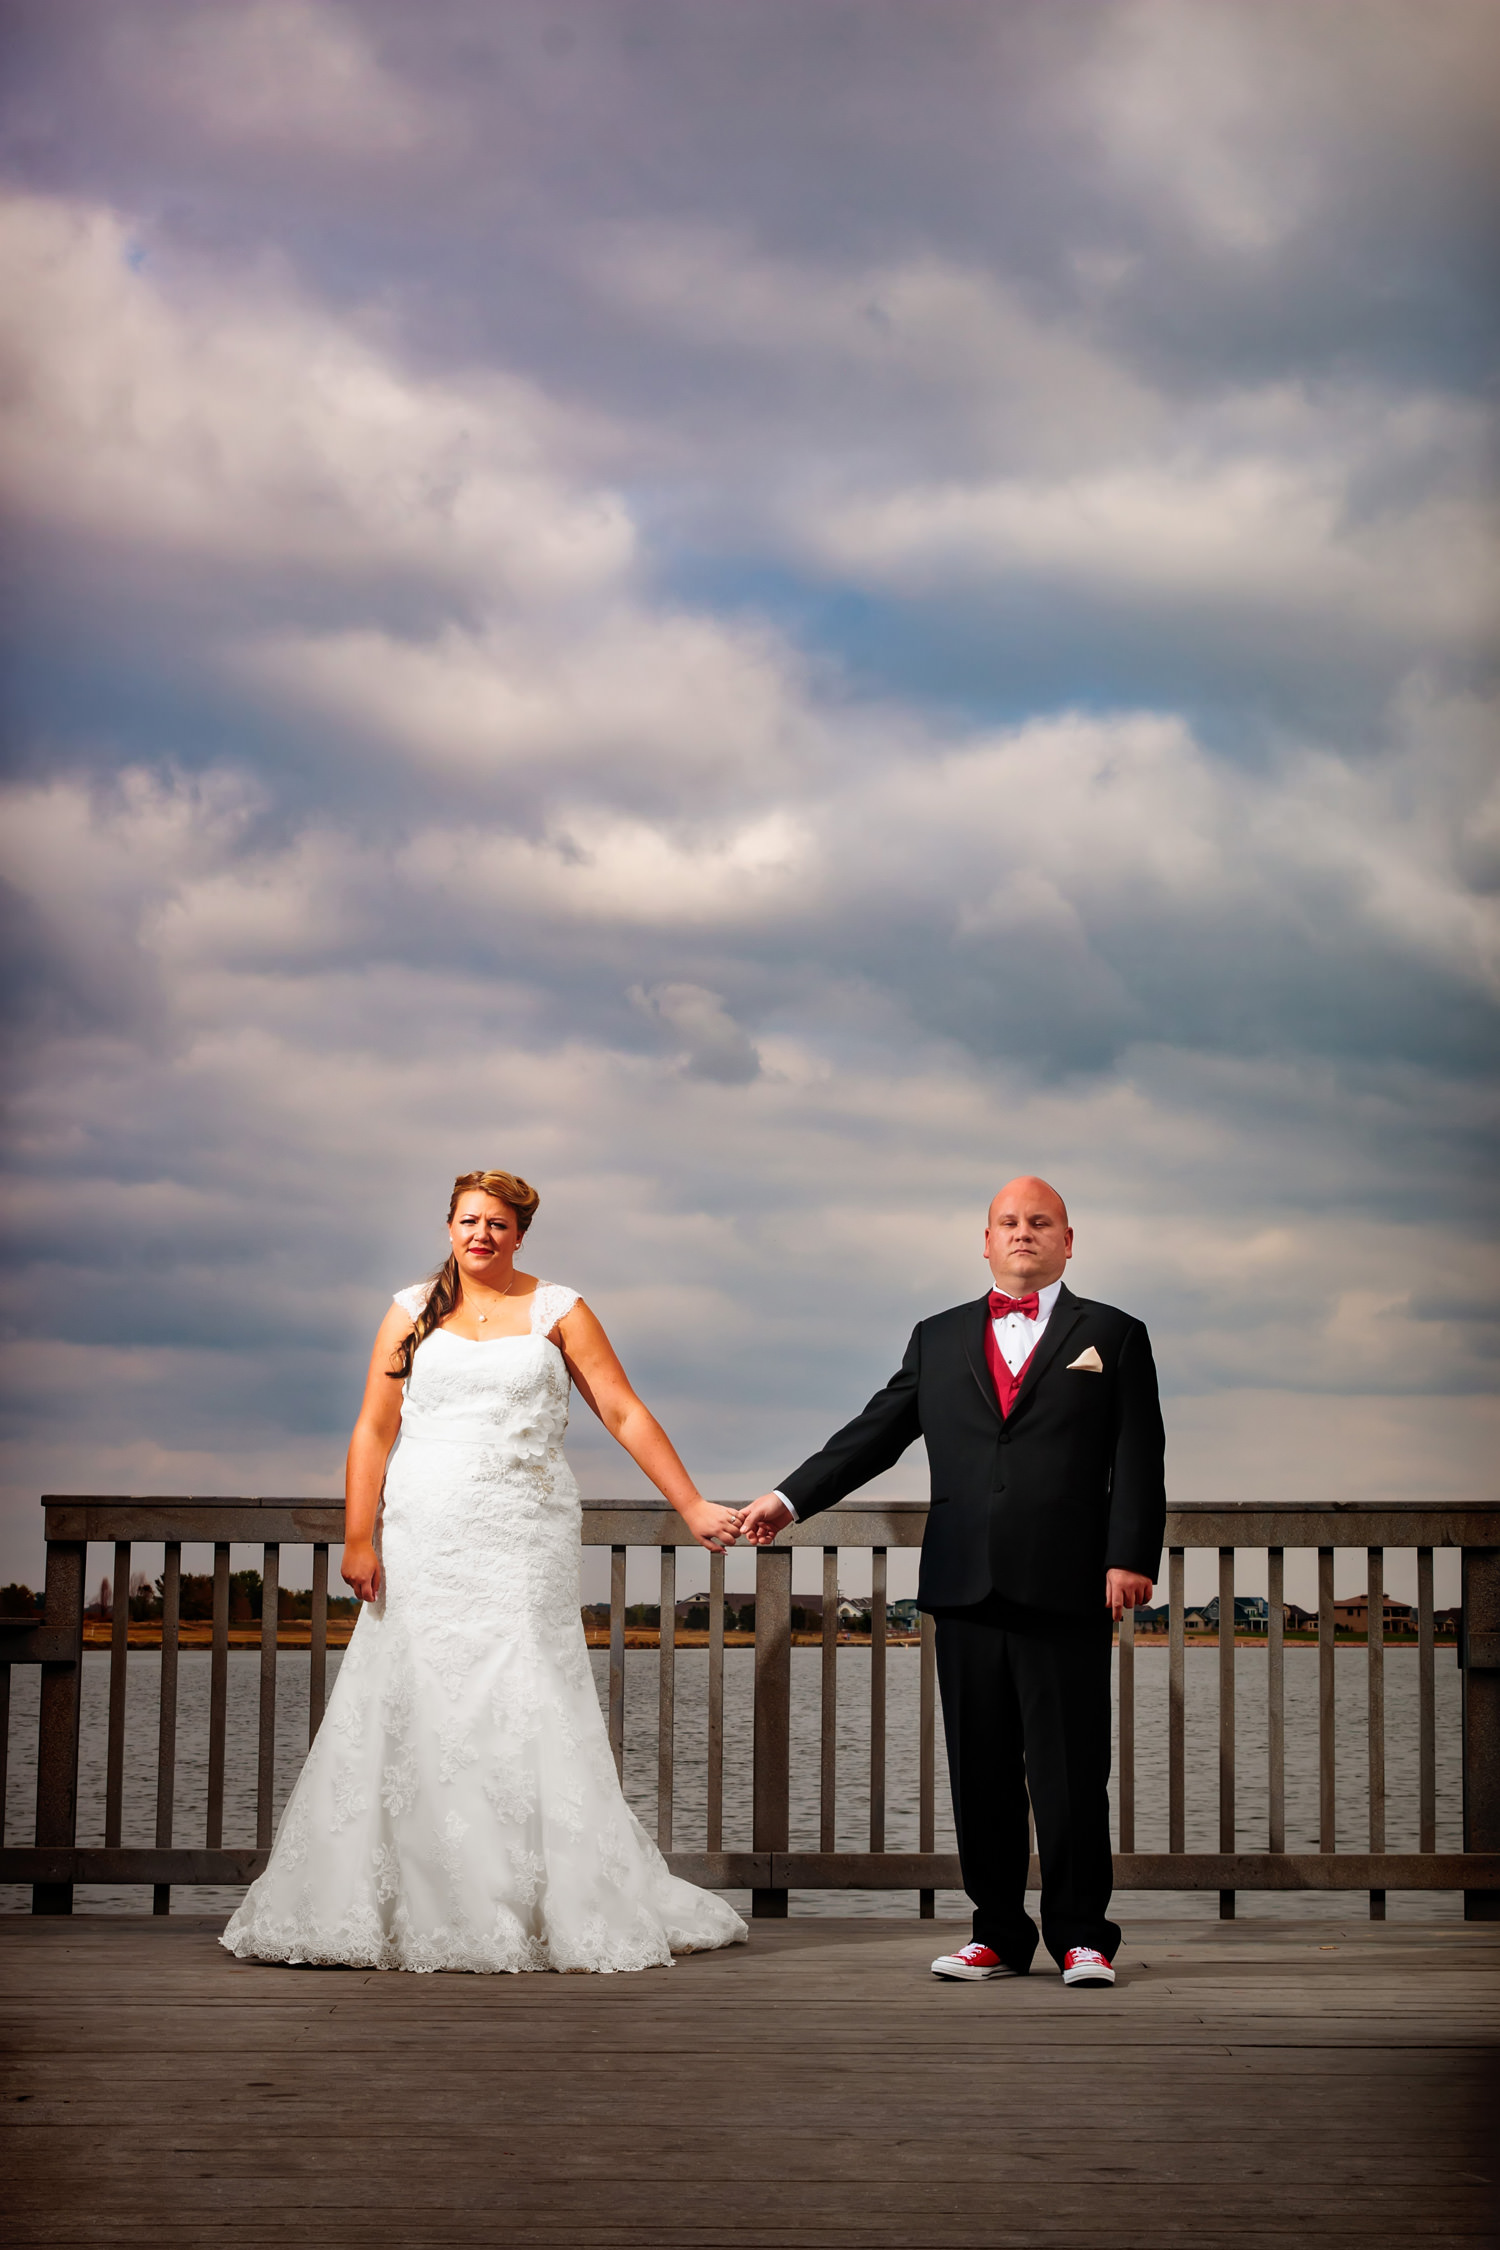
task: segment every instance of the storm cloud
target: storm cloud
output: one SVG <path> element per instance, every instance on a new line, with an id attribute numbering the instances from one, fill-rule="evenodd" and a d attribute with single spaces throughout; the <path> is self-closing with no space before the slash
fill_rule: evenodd
<path id="1" fill-rule="evenodd" d="M 1167 1389 L 1174 1489 L 1185 1496 L 1483 1490 L 1497 1339 L 1490 1192 L 1500 806 L 1495 770 L 1494 200 L 1500 17 L 1470 0 L 1253 4 L 678 4 L 88 0 L 14 9 L 5 124 L 4 498 L 11 525 L 11 729 L 3 843 L 18 1091 L 9 1123 L 5 1572 L 35 1573 L 40 1490 L 330 1491 L 383 1300 L 434 1262 L 452 1173 L 502 1163 L 542 1188 L 535 1262 L 587 1293 L 708 1490 L 759 1491 L 890 1372 L 913 1319 L 976 1289 L 986 1196 L 1023 1168 L 1058 1180 L 1079 1229 L 1074 1282 L 1149 1319 Z M 634 1490 L 631 1465 L 579 1429 L 586 1489 Z"/>

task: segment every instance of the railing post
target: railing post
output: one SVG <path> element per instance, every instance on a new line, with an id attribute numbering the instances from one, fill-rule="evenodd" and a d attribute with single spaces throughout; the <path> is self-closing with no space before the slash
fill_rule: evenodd
<path id="1" fill-rule="evenodd" d="M 1462 1550 L 1462 1626 L 1463 1838 L 1465 1851 L 1500 1851 L 1500 1548 Z M 1500 1921 L 1500 1890 L 1465 1890 L 1465 1920 Z"/>
<path id="2" fill-rule="evenodd" d="M 935 1619 L 929 1611 L 921 1615 L 921 1632 L 919 1698 L 919 1850 L 926 1854 L 935 1851 L 936 1757 L 936 1712 L 937 1696 L 935 1646 Z M 935 1888 L 919 1889 L 919 1919 L 935 1919 Z"/>
<path id="3" fill-rule="evenodd" d="M 223 1811 L 227 1731 L 228 1645 L 230 1590 L 230 1542 L 216 1541 L 214 1547 L 210 1689 L 210 1716 L 205 1831 L 205 1843 L 210 1849 L 222 1847 Z"/>
<path id="4" fill-rule="evenodd" d="M 1169 1851 L 1173 1856 L 1185 1852 L 1185 1551 L 1180 1545 L 1169 1548 L 1169 1659 L 1168 1748 Z"/>
<path id="5" fill-rule="evenodd" d="M 73 1652 L 70 1660 L 44 1663 L 41 1668 L 35 1841 L 38 1846 L 72 1846 L 76 1840 L 77 1791 L 82 1681 L 82 1636 L 86 1550 L 84 1542 L 48 1542 L 43 1621 L 50 1632 L 67 1633 Z M 33 1884 L 32 1911 L 36 1914 L 70 1914 L 73 1910 L 73 1884 L 68 1882 Z"/>
<path id="6" fill-rule="evenodd" d="M 664 1855 L 673 1849 L 675 1732 L 675 1659 L 676 1549 L 674 1545 L 660 1549 L 660 1585 L 658 1611 L 658 1726 L 657 1843 Z"/>
<path id="7" fill-rule="evenodd" d="M 628 1551 L 624 1544 L 613 1544 L 611 1550 L 610 1640 L 609 1646 L 608 1735 L 618 1779 L 624 1781 L 625 1677 L 625 1622 Z"/>
<path id="8" fill-rule="evenodd" d="M 1336 1626 L 1334 1610 L 1334 1547 L 1321 1545 L 1318 1550 L 1319 1812 L 1319 1854 L 1333 1854 L 1337 1848 L 1336 1753 Z"/>
<path id="9" fill-rule="evenodd" d="M 722 1850 L 724 1738 L 725 1560 L 722 1552 L 711 1555 L 710 1564 L 707 1706 L 706 1850 L 712 1854 Z"/>
<path id="10" fill-rule="evenodd" d="M 329 1551 L 327 1543 L 315 1543 L 313 1550 L 313 1578 L 309 1624 L 309 1666 L 308 1745 L 310 1750 L 322 1723 L 326 1698 L 327 1619 Z"/>
<path id="11" fill-rule="evenodd" d="M 792 1559 L 791 1548 L 764 1548 L 757 1551 L 756 1576 L 752 1849 L 757 1853 L 789 1850 L 790 1750 L 790 1630 Z M 752 1916 L 763 1918 L 785 1917 L 789 1908 L 786 1889 L 767 1887 L 752 1890 Z"/>
<path id="12" fill-rule="evenodd" d="M 1233 1855 L 1237 1843 L 1235 1703 L 1236 1622 L 1235 1613 L 1235 1549 L 1231 1546 L 1219 1547 L 1218 1630 L 1219 1732 L 1218 1772 L 1219 1784 L 1219 1852 Z M 1236 1892 L 1231 1888 L 1219 1891 L 1220 1919 L 1235 1919 Z"/>
<path id="13" fill-rule="evenodd" d="M 1118 1839 L 1120 1853 L 1135 1852 L 1135 1773 L 1134 1610 L 1126 1607 L 1120 1618 L 1117 1637 L 1118 1698 Z"/>
<path id="14" fill-rule="evenodd" d="M 869 1782 L 869 1848 L 872 1854 L 885 1851 L 887 1681 L 887 1549 L 879 1547 L 872 1550 L 872 1591 L 871 1602 Z"/>
<path id="15" fill-rule="evenodd" d="M 181 1542 L 165 1541 L 162 1587 L 163 1606 L 159 1690 L 157 1792 L 154 1842 L 159 1851 L 172 1848 L 175 1812 L 176 1752 L 180 1626 Z M 170 1883 L 153 1886 L 153 1915 L 170 1914 Z"/>
<path id="16" fill-rule="evenodd" d="M 1368 1550 L 1367 1587 L 1367 1717 L 1369 1821 L 1369 1849 L 1372 1854 L 1384 1853 L 1386 1840 L 1384 1657 L 1384 1547 L 1372 1546 Z M 1369 1895 L 1370 1919 L 1385 1920 L 1387 1903 L 1385 1889 L 1372 1889 Z"/>
<path id="17" fill-rule="evenodd" d="M 1274 1545 L 1268 1551 L 1267 1749 L 1268 1847 L 1273 1854 L 1285 1851 L 1285 1784 L 1284 1549 Z"/>
<path id="18" fill-rule="evenodd" d="M 838 1548 L 825 1546 L 823 1553 L 821 1636 L 820 1753 L 820 1851 L 827 1854 L 837 1850 L 837 1716 Z M 926 1756 L 926 1737 L 924 1732 L 922 1756 Z"/>
<path id="19" fill-rule="evenodd" d="M 1419 1850 L 1425 1854 L 1436 1851 L 1435 1641 L 1433 1549 L 1429 1546 L 1417 1548 L 1418 1630 Z"/>
<path id="20" fill-rule="evenodd" d="M 274 1798 L 278 1644 L 279 1634 L 279 1543 L 267 1542 L 263 1544 L 256 1808 L 256 1841 L 258 1849 L 270 1849 L 274 1834 Z"/>
<path id="21" fill-rule="evenodd" d="M 9 1661 L 0 1659 L 0 1844 L 4 1843 L 8 1797 L 8 1758 L 10 1711 L 11 1665 Z"/>
<path id="22" fill-rule="evenodd" d="M 115 1541 L 111 1619 L 111 1650 L 107 1734 L 105 1846 L 119 1847 L 122 1837 L 124 1766 L 128 1685 L 128 1645 L 131 1542 Z"/>

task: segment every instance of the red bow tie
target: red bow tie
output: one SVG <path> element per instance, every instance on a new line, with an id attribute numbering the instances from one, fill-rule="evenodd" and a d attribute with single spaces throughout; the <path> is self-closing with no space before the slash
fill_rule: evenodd
<path id="1" fill-rule="evenodd" d="M 1028 1319 L 1035 1320 L 1039 1313 L 1039 1294 L 1035 1291 L 1014 1298 L 999 1291 L 990 1291 L 989 1306 L 992 1319 L 1001 1319 L 1012 1313 L 1016 1313 Z"/>

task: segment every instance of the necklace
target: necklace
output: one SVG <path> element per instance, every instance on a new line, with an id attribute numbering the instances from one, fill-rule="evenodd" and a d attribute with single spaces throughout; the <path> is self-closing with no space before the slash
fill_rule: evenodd
<path id="1" fill-rule="evenodd" d="M 488 1317 L 487 1313 L 476 1310 L 476 1319 L 479 1324 L 486 1324 Z M 508 1296 L 515 1285 L 515 1277 L 513 1276 L 512 1284 L 508 1285 L 506 1290 L 498 1293 L 502 1296 Z"/>

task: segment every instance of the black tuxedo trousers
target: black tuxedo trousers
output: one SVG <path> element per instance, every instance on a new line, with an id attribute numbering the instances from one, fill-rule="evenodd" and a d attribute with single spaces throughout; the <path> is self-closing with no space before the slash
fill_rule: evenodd
<path id="1" fill-rule="evenodd" d="M 1120 1939 L 1120 1928 L 1107 1917 L 1113 1875 L 1107 1788 L 1110 1768 L 1112 1626 L 1107 1611 L 1089 1620 L 1024 1607 L 994 1595 L 981 1605 L 936 1614 L 936 1652 L 953 1806 L 965 1890 L 974 1904 L 973 1935 L 1015 1969 L 1028 1968 L 1038 1939 L 1025 1902 L 1030 1846 L 1027 1804 L 1034 1815 L 1041 1877 L 1043 1942 L 1060 1965 L 1071 1946 L 1093 1946 L 1112 1959 Z"/>
<path id="2" fill-rule="evenodd" d="M 922 1548 L 918 1601 L 937 1618 L 937 1648 L 954 1808 L 966 1886 L 976 1905 L 975 1933 L 1007 1958 L 1029 1959 L 1037 1935 L 1025 1912 L 1027 1786 L 1035 1813 L 1043 1882 L 1042 1928 L 1051 1952 L 1082 1943 L 1112 1954 L 1119 1932 L 1105 1917 L 1111 1885 L 1106 1793 L 1110 1756 L 1110 1626 L 1105 1600 L 1105 1572 L 1115 1567 L 1155 1578 L 1165 1529 L 1164 1438 L 1153 1358 L 1143 1324 L 1116 1308 L 1078 1297 L 1063 1287 L 1007 1415 L 1002 1415 L 985 1358 L 988 1298 L 957 1306 L 918 1324 L 899 1370 L 863 1411 L 778 1486 L 805 1520 L 891 1467 L 919 1436 L 926 1442 L 932 1503 Z"/>

